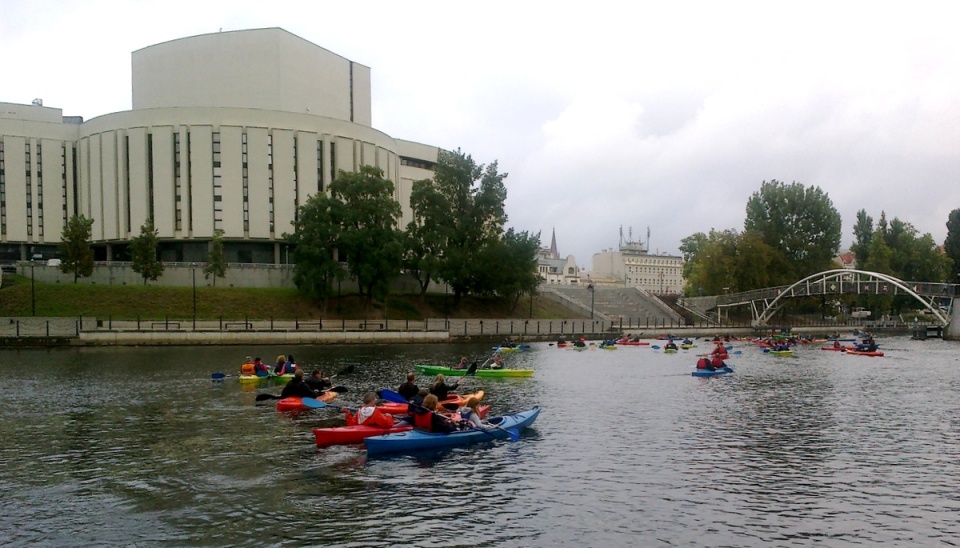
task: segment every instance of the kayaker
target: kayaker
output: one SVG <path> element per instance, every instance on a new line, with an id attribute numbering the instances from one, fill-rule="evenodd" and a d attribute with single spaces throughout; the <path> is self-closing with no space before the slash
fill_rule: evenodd
<path id="1" fill-rule="evenodd" d="M 475 396 L 471 396 L 465 403 L 463 407 L 459 411 L 462 420 L 466 421 L 470 427 L 477 428 L 483 428 L 485 425 L 481 418 L 479 408 L 480 402 Z"/>
<path id="2" fill-rule="evenodd" d="M 493 364 L 490 365 L 491 369 L 503 369 L 504 367 L 504 363 L 500 354 L 499 353 L 495 355 Z"/>
<path id="3" fill-rule="evenodd" d="M 468 359 L 466 356 L 462 356 L 462 357 L 458 364 L 453 367 L 453 369 L 459 369 L 457 370 L 467 369 L 468 367 Z"/>
<path id="4" fill-rule="evenodd" d="M 241 367 L 241 375 L 251 376 L 256 374 L 253 358 L 247 355 Z"/>
<path id="5" fill-rule="evenodd" d="M 458 378 L 457 382 L 452 386 L 445 384 L 445 378 L 443 374 L 438 374 L 436 377 L 434 382 L 430 389 L 431 394 L 437 397 L 438 400 L 447 400 L 449 393 L 459 387 L 462 378 Z"/>
<path id="6" fill-rule="evenodd" d="M 664 347 L 665 350 L 678 350 L 678 349 L 677 345 L 672 341 L 674 340 L 670 340 Z"/>
<path id="7" fill-rule="evenodd" d="M 713 370 L 720 369 L 724 368 L 726 365 L 719 355 L 714 355 L 711 360 L 709 369 Z"/>
<path id="8" fill-rule="evenodd" d="M 256 357 L 253 362 L 255 374 L 258 376 L 269 376 L 269 367 L 263 363 L 260 357 Z"/>
<path id="9" fill-rule="evenodd" d="M 394 419 L 388 414 L 383 413 L 376 408 L 377 398 L 375 392 L 367 392 L 363 398 L 363 404 L 357 411 L 355 416 L 357 425 L 374 426 L 384 428 L 390 428 L 394 426 Z"/>
<path id="10" fill-rule="evenodd" d="M 710 369 L 710 362 L 707 358 L 702 356 L 698 361 L 696 365 L 696 368 L 700 370 L 709 369 Z"/>
<path id="11" fill-rule="evenodd" d="M 408 372 L 406 378 L 406 382 L 400 385 L 397 392 L 408 401 L 414 398 L 418 393 L 420 389 L 418 387 L 415 383 L 415 372 Z"/>
<path id="12" fill-rule="evenodd" d="M 424 399 L 423 405 L 416 408 L 414 416 L 414 426 L 430 432 L 448 433 L 456 431 L 456 427 L 451 420 L 445 417 L 436 411 L 438 404 L 438 400 L 435 395 L 431 394 Z"/>
<path id="13" fill-rule="evenodd" d="M 838 349 L 841 347 L 839 340 L 834 340 L 833 347 L 833 348 Z"/>
<path id="14" fill-rule="evenodd" d="M 285 373 L 286 355 L 280 355 L 277 357 L 277 361 L 272 372 L 276 375 L 281 375 Z"/>
<path id="15" fill-rule="evenodd" d="M 307 397 L 314 398 L 319 394 L 307 385 L 304 380 L 303 373 L 300 369 L 294 373 L 294 378 L 289 381 L 284 387 L 280 395 L 281 398 L 292 397 Z"/>
<path id="16" fill-rule="evenodd" d="M 298 370 L 298 366 L 297 366 L 293 355 L 288 355 L 285 361 L 284 365 L 287 373 L 293 373 Z"/>
<path id="17" fill-rule="evenodd" d="M 322 370 L 314 370 L 312 373 L 310 378 L 305 379 L 305 383 L 312 389 L 318 392 L 322 392 L 332 387 L 332 383 L 329 378 L 323 377 Z"/>

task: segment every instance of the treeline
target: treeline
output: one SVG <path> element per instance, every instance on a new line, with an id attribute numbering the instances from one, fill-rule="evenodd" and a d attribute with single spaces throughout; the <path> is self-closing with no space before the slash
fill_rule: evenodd
<path id="1" fill-rule="evenodd" d="M 539 282 L 536 257 L 540 246 L 540 235 L 504 229 L 507 218 L 504 208 L 507 192 L 503 181 L 507 175 L 499 173 L 496 162 L 486 166 L 476 164 L 470 156 L 459 151 L 440 152 L 433 179 L 414 182 L 410 201 L 414 219 L 405 227 L 399 227 L 401 208 L 394 195 L 394 186 L 378 167 L 364 166 L 357 172 L 341 172 L 329 187 L 329 193 L 317 193 L 298 209 L 293 233 L 283 235 L 292 246 L 295 285 L 305 294 L 321 302 L 324 310 L 337 282 L 349 274 L 354 278 L 367 302 L 382 301 L 389 293 L 390 282 L 403 270 L 418 279 L 422 299 L 431 283 L 443 281 L 453 290 L 455 308 L 464 296 L 498 296 L 510 299 L 515 307 L 521 296 L 534 293 Z"/>
<path id="2" fill-rule="evenodd" d="M 835 260 L 841 240 L 841 218 L 827 194 L 817 187 L 808 187 L 796 182 L 789 184 L 774 180 L 763 182 L 760 189 L 748 199 L 743 230 L 712 230 L 707 234 L 698 232 L 682 240 L 681 250 L 684 260 L 685 292 L 689 295 L 714 295 L 790 284 L 815 273 L 841 267 Z M 883 273 L 908 281 L 957 283 L 960 264 L 960 209 L 952 211 L 947 223 L 948 234 L 942 250 L 929 234 L 920 235 L 911 224 L 896 218 L 888 222 L 883 211 L 876 225 L 864 209 L 859 212 L 854 229 L 855 243 L 850 250 L 855 254 L 858 269 Z M 895 308 L 890 298 L 881 296 L 866 304 L 879 311 Z"/>

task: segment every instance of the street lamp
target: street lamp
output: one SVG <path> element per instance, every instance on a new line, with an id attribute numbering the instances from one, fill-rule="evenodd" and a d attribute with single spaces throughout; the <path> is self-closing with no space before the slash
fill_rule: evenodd
<path id="1" fill-rule="evenodd" d="M 32 316 L 36 317 L 36 310 L 35 287 L 35 279 L 34 272 L 35 262 L 32 258 L 30 262 L 31 268 L 31 294 L 32 312 Z"/>
<path id="2" fill-rule="evenodd" d="M 193 327 L 193 330 L 196 330 L 196 316 L 197 312 L 196 289 L 196 263 L 191 263 L 192 271 L 191 269 L 192 277 L 192 290 L 193 312 L 193 319 L 192 323 Z"/>
<path id="3" fill-rule="evenodd" d="M 590 317 L 592 321 L 594 318 L 595 290 L 595 288 L 592 283 L 588 285 L 587 289 L 590 291 L 591 295 L 591 313 Z"/>

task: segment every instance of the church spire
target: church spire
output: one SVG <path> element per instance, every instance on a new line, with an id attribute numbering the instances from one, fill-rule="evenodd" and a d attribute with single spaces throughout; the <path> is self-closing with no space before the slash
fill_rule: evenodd
<path id="1" fill-rule="evenodd" d="M 556 240 L 555 231 L 555 227 L 552 230 L 552 238 L 550 251 L 552 259 L 559 259 L 559 255 Z"/>

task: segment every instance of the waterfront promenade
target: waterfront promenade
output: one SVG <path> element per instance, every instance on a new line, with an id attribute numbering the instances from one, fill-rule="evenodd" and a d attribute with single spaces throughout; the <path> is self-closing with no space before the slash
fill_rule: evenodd
<path id="1" fill-rule="evenodd" d="M 739 323 L 687 325 L 664 322 L 633 324 L 621 321 L 578 319 L 450 319 L 438 318 L 423 320 L 284 320 L 238 319 L 196 320 L 186 319 L 116 320 L 90 317 L 74 318 L 0 318 L 0 344 L 7 346 L 121 346 L 289 344 L 366 344 L 423 343 L 486 340 L 496 343 L 508 338 L 514 341 L 552 341 L 582 337 L 591 340 L 612 339 L 626 333 L 648 338 L 670 334 L 680 337 L 712 337 L 718 335 L 749 336 L 788 326 L 771 326 L 756 329 L 747 324 Z M 909 334 L 912 326 L 891 320 L 887 322 L 809 323 L 802 322 L 789 326 L 794 332 L 817 335 L 849 332 L 856 329 Z"/>

